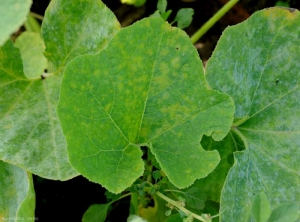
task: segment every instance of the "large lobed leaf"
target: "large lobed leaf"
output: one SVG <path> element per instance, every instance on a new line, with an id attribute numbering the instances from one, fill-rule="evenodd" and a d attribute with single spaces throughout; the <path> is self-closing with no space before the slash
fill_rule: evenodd
<path id="1" fill-rule="evenodd" d="M 69 64 L 65 70 L 62 85 L 58 113 L 68 145 L 68 150 L 70 162 L 75 169 L 90 180 L 100 183 L 109 190 L 116 193 L 120 192 L 132 184 L 144 172 L 144 164 L 141 158 L 142 153 L 139 146 L 148 146 L 162 168 L 173 184 L 180 188 L 184 188 L 191 185 L 196 179 L 205 177 L 214 169 L 219 162 L 219 154 L 215 151 L 208 152 L 202 149 L 199 143 L 203 134 L 211 134 L 215 139 L 220 140 L 226 135 L 232 123 L 234 106 L 230 96 L 209 90 L 205 81 L 202 64 L 197 53 L 186 34 L 182 30 L 172 27 L 159 18 L 149 18 L 136 23 L 130 27 L 122 30 L 112 39 L 107 48 L 96 55 L 87 55 L 79 57 Z"/>
<path id="2" fill-rule="evenodd" d="M 0 221 L 17 221 L 21 218 L 27 221 L 34 221 L 35 195 L 33 186 L 32 175 L 24 170 L 18 167 L 4 162 L 0 160 L 0 215 Z"/>
<path id="3" fill-rule="evenodd" d="M 69 164 L 66 148 L 66 142 L 56 112 L 56 107 L 58 102 L 60 89 L 61 75 L 65 65 L 77 56 L 88 53 L 95 53 L 104 48 L 110 39 L 121 27 L 112 12 L 107 9 L 101 1 L 87 0 L 78 1 L 74 5 L 74 1 L 60 0 L 52 0 L 49 7 L 46 12 L 43 24 L 43 37 L 45 41 L 47 55 L 54 65 L 54 72 L 47 75 L 46 79 L 40 77 L 41 73 L 26 73 L 30 80 L 23 73 L 23 69 L 22 62 L 19 51 L 13 47 L 12 41 L 8 41 L 0 50 L 0 125 L 2 126 L 0 130 L 0 159 L 22 167 L 33 173 L 46 178 L 64 180 L 74 177 L 78 174 Z M 27 56 L 23 56 L 24 62 L 32 63 L 32 59 Z M 81 19 L 88 23 L 88 27 L 79 21 Z M 33 48 L 29 48 L 28 51 L 32 52 Z"/>
<path id="4" fill-rule="evenodd" d="M 27 169 L 31 172 L 47 178 L 56 179 L 67 179 L 77 174 L 71 167 L 68 162 L 65 139 L 62 133 L 59 121 L 56 115 L 55 107 L 58 100 L 59 92 L 60 79 L 56 77 L 48 78 L 44 81 L 39 77 L 32 79 L 27 79 L 23 73 L 23 69 L 21 57 L 18 49 L 14 48 L 12 42 L 8 41 L 4 46 L 0 48 L 0 105 L 0 124 L 2 127 L 0 131 L 0 158 L 3 160 Z"/>
<path id="5" fill-rule="evenodd" d="M 299 104 L 300 92 L 299 88 L 300 66 L 299 60 L 300 52 L 300 16 L 297 10 L 281 8 L 270 8 L 254 14 L 251 18 L 241 24 L 227 29 L 223 34 L 212 57 L 207 64 L 207 79 L 212 88 L 219 90 L 232 96 L 236 106 L 235 117 L 240 119 L 234 125 L 233 130 L 244 142 L 246 151 L 235 153 L 235 163 L 228 175 L 222 192 L 221 203 L 221 210 L 225 210 L 221 215 L 222 221 L 235 221 L 236 217 L 243 221 L 248 221 L 250 217 L 251 203 L 256 193 L 265 192 L 272 207 L 284 202 L 300 201 L 300 154 L 299 150 L 300 144 L 300 108 Z"/>

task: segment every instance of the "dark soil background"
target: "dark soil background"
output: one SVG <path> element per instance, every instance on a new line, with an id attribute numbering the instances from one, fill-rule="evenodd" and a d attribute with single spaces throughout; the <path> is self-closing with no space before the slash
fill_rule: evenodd
<path id="1" fill-rule="evenodd" d="M 97 204 L 106 203 L 105 190 L 100 185 L 90 182 L 86 179 L 80 176 L 64 182 L 47 180 L 34 175 L 34 182 L 36 194 L 36 217 L 38 221 L 54 222 L 80 222 L 83 215 L 90 205 Z M 256 11 L 265 8 L 272 7 L 276 4 L 277 0 L 240 0 L 230 11 L 207 32 L 195 45 L 201 58 L 205 62 L 210 57 L 219 38 L 223 30 L 228 26 L 237 24 L 245 20 Z M 179 8 L 193 8 L 195 12 L 192 24 L 184 30 L 191 36 L 195 32 L 224 5 L 228 0 L 168 0 L 168 8 L 173 10 L 170 19 L 171 22 Z M 102 0 L 115 14 L 123 27 L 130 25 L 135 21 L 152 14 L 156 9 L 157 0 L 148 0 L 144 6 L 137 8 L 133 6 L 125 5 L 121 4 L 119 0 Z M 123 200 L 118 202 L 113 205 L 113 209 L 109 214 L 107 220 L 113 222 L 125 221 L 129 213 L 129 197 Z M 31 11 L 41 15 L 43 15 L 50 0 L 33 0 Z M 294 0 L 284 0 L 289 3 L 291 7 L 300 10 L 300 1 Z"/>

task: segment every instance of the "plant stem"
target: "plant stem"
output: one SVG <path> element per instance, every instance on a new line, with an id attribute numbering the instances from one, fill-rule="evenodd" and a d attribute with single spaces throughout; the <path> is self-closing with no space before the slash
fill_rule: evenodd
<path id="1" fill-rule="evenodd" d="M 31 13 L 29 14 L 35 18 L 40 19 L 38 20 L 42 20 L 45 18 L 43 16 L 33 12 L 29 12 Z"/>
<path id="2" fill-rule="evenodd" d="M 167 189 L 166 190 L 165 188 L 164 192 L 172 192 L 185 193 L 179 190 Z"/>
<path id="3" fill-rule="evenodd" d="M 111 201 L 111 203 L 115 202 L 126 197 L 131 195 L 133 193 L 130 192 L 128 193 L 127 193 L 118 198 L 118 199 Z"/>
<path id="4" fill-rule="evenodd" d="M 199 220 L 205 222 L 206 220 L 200 216 L 191 212 L 179 204 L 175 201 L 166 196 L 160 192 L 158 191 L 157 190 L 155 194 L 169 203 L 170 203 L 177 208 L 183 212 L 187 215 L 192 215 L 193 217 L 194 218 Z"/>
<path id="5" fill-rule="evenodd" d="M 192 35 L 191 40 L 194 45 L 210 28 L 223 16 L 240 0 L 231 0 L 223 6 L 219 11 L 204 24 L 197 32 Z"/>

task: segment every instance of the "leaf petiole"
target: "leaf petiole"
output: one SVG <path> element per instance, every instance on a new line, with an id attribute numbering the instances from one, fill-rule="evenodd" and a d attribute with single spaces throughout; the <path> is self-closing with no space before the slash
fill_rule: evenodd
<path id="1" fill-rule="evenodd" d="M 187 215 L 187 216 L 192 215 L 192 217 L 196 219 L 204 222 L 208 222 L 212 220 L 209 219 L 206 219 L 201 216 L 191 212 L 192 211 L 187 210 L 186 208 L 182 206 L 177 202 L 171 199 L 160 192 L 158 191 L 157 190 L 155 194 L 167 202 L 171 204 L 181 211 Z"/>
<path id="2" fill-rule="evenodd" d="M 191 40 L 194 45 L 210 28 L 222 17 L 240 0 L 231 0 L 223 6 L 219 11 L 204 24 L 197 32 L 192 35 Z"/>

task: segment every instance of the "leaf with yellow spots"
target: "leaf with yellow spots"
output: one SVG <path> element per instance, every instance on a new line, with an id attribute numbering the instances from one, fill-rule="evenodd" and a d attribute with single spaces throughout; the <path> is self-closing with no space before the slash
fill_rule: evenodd
<path id="1" fill-rule="evenodd" d="M 64 73 L 61 89 L 60 101 L 58 107 L 58 114 L 67 140 L 70 163 L 80 173 L 92 181 L 99 183 L 112 192 L 119 193 L 132 184 L 144 172 L 144 164 L 140 147 L 147 146 L 155 156 L 162 169 L 174 185 L 180 188 L 188 187 L 198 178 L 206 177 L 216 166 L 219 162 L 220 158 L 217 151 L 204 151 L 199 143 L 204 133 L 218 140 L 222 139 L 228 132 L 232 123 L 234 107 L 232 99 L 227 95 L 209 89 L 204 78 L 203 66 L 195 49 L 188 37 L 182 30 L 174 28 L 159 18 L 148 18 L 120 31 L 110 42 L 107 48 L 96 55 L 87 55 L 77 58 L 68 65 Z"/>
<path id="2" fill-rule="evenodd" d="M 29 221 L 34 221 L 27 218 L 34 218 L 35 202 L 35 196 L 32 178 L 32 175 L 24 170 L 16 166 L 4 162 L 0 160 L 0 183 L 1 187 L 0 192 L 0 221 L 19 221 L 15 218 L 25 218 Z"/>
<path id="3" fill-rule="evenodd" d="M 212 88 L 232 96 L 236 107 L 235 116 L 237 120 L 231 132 L 242 140 L 245 147 L 244 151 L 235 153 L 235 163 L 229 172 L 222 191 L 221 202 L 221 221 L 236 221 L 236 217 L 244 219 L 239 221 L 250 221 L 251 213 L 251 203 L 257 193 L 265 192 L 270 202 L 272 208 L 282 203 L 293 202 L 300 202 L 300 196 L 300 108 L 299 104 L 300 92 L 299 82 L 300 76 L 300 65 L 299 61 L 300 51 L 300 11 L 284 8 L 272 8 L 258 12 L 246 21 L 236 26 L 230 27 L 224 32 L 211 58 L 207 64 L 207 79 Z"/>

